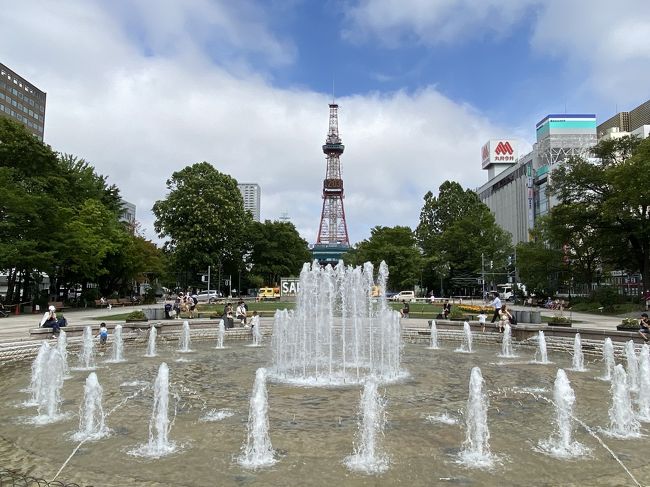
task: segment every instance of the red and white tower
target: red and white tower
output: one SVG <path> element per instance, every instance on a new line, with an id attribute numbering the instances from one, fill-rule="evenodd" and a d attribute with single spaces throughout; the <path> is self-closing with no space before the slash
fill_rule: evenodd
<path id="1" fill-rule="evenodd" d="M 319 231 L 315 247 L 328 247 L 331 251 L 338 246 L 342 253 L 349 248 L 349 241 L 343 201 L 344 195 L 343 183 L 341 172 L 340 156 L 344 151 L 344 146 L 341 142 L 338 129 L 338 105 L 333 103 L 329 105 L 329 129 L 326 141 L 322 148 L 327 157 L 326 175 L 323 184 L 323 203 Z"/>

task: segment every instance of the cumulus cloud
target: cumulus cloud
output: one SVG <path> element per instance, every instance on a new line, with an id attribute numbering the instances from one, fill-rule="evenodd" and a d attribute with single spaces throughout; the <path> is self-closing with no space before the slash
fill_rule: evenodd
<path id="1" fill-rule="evenodd" d="M 418 42 L 429 45 L 475 39 L 487 35 L 500 35 L 507 34 L 532 6 L 539 4 L 541 0 L 361 0 L 350 4 L 345 13 L 350 26 L 343 33 L 349 39 L 359 41 L 372 37 L 388 45 L 395 45 L 405 42 Z"/>
<path id="2" fill-rule="evenodd" d="M 566 94 L 579 104 L 593 105 L 600 101 L 619 103 L 620 107 L 631 108 L 648 97 L 647 80 L 650 76 L 650 12 L 646 0 L 626 0 L 621 3 L 607 0 L 483 0 L 478 2 L 471 0 L 360 0 L 349 3 L 346 15 L 348 24 L 343 36 L 356 42 L 378 41 L 388 48 L 414 42 L 435 48 L 448 44 L 455 44 L 500 36 L 504 38 L 519 23 L 530 23 L 533 34 L 529 40 L 532 50 L 543 58 L 554 57 L 563 62 L 574 83 L 573 92 Z"/>
<path id="3" fill-rule="evenodd" d="M 176 11 L 178 2 L 163 2 L 162 32 L 155 31 L 155 18 L 143 25 L 125 24 L 124 15 L 95 3 L 80 1 L 48 6 L 39 2 L 19 2 L 9 11 L 0 12 L 0 43 L 6 47 L 4 62 L 48 93 L 45 140 L 56 149 L 86 158 L 120 188 L 124 198 L 138 205 L 138 215 L 149 237 L 154 237 L 151 206 L 165 195 L 165 179 L 186 165 L 205 160 L 242 182 L 258 182 L 262 188 L 262 218 L 276 219 L 286 210 L 306 240 L 315 241 L 322 202 L 320 197 L 326 161 L 321 149 L 327 131 L 329 95 L 302 89 L 278 89 L 247 63 L 223 63 L 213 60 L 214 50 L 203 47 L 204 37 L 191 35 L 206 26 L 181 28 L 173 19 L 208 18 L 212 23 L 232 24 L 221 39 L 232 52 L 267 50 L 278 63 L 289 62 L 296 53 L 256 20 L 261 15 L 247 2 L 244 16 L 223 6 L 230 2 L 198 2 L 199 11 Z M 471 107 L 455 103 L 431 87 L 412 92 L 374 93 L 341 98 L 340 128 L 346 150 L 342 157 L 346 212 L 352 241 L 364 239 L 373 225 L 416 225 L 424 193 L 437 188 L 446 179 L 455 179 L 472 188 L 484 182 L 485 175 L 480 169 L 479 148 L 486 139 L 506 133 Z M 266 41 L 265 48 L 237 31 L 242 17 L 242 30 L 259 34 Z M 171 38 L 178 48 L 168 49 Z"/>

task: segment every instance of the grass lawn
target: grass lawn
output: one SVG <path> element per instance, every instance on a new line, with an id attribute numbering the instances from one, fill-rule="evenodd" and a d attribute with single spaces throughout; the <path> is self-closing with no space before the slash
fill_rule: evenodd
<path id="1" fill-rule="evenodd" d="M 129 312 L 125 313 L 121 313 L 112 315 L 110 315 L 100 317 L 96 317 L 92 318 L 93 320 L 98 321 L 122 321 L 126 320 L 126 317 L 131 313 Z"/>
<path id="2" fill-rule="evenodd" d="M 591 313 L 600 315 L 615 316 L 630 313 L 640 313 L 644 311 L 643 306 L 637 303 L 628 303 L 616 304 L 613 311 L 605 312 L 603 310 L 597 309 L 601 306 L 599 303 L 587 302 L 582 302 L 571 305 L 571 310 L 577 312 Z"/>

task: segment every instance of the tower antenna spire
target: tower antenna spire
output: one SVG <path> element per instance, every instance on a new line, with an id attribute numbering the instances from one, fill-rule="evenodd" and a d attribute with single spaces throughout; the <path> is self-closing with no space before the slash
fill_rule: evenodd
<path id="1" fill-rule="evenodd" d="M 344 196 L 340 157 L 344 150 L 344 146 L 341 142 L 338 126 L 338 107 L 337 103 L 330 103 L 329 108 L 329 128 L 325 143 L 322 148 L 327 160 L 325 178 L 323 182 L 323 190 L 322 195 L 323 203 L 318 235 L 314 250 L 314 255 L 316 259 L 316 248 L 326 249 L 327 257 L 317 259 L 322 263 L 337 262 L 339 256 L 349 249 L 349 239 L 343 202 Z"/>

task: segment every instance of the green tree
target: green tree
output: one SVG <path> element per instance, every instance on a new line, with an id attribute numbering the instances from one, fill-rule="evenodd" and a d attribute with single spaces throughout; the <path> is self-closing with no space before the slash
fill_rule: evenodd
<path id="1" fill-rule="evenodd" d="M 532 231 L 532 239 L 528 242 L 520 242 L 516 247 L 519 276 L 522 282 L 526 286 L 528 293 L 533 293 L 539 296 L 552 296 L 557 291 L 558 285 L 557 277 L 562 269 L 562 252 L 555 247 L 549 246 L 540 225 Z"/>
<path id="2" fill-rule="evenodd" d="M 468 189 L 464 190 L 457 182 L 446 181 L 440 186 L 437 198 L 429 191 L 424 198 L 424 204 L 420 214 L 420 222 L 416 231 L 417 239 L 425 260 L 425 281 L 429 287 L 436 288 L 437 279 L 448 280 L 458 288 L 477 285 L 481 270 L 482 260 L 492 263 L 491 273 L 505 274 L 507 258 L 512 252 L 511 238 L 509 234 L 499 227 L 487 206 L 482 203 L 475 192 Z"/>
<path id="3" fill-rule="evenodd" d="M 343 257 L 346 264 L 360 265 L 366 262 L 372 262 L 376 270 L 383 259 L 389 267 L 389 288 L 396 290 L 412 289 L 415 284 L 419 282 L 422 265 L 421 255 L 417 245 L 415 235 L 411 229 L 405 226 L 387 227 L 376 226 L 372 229 L 369 239 L 361 241 Z"/>
<path id="4" fill-rule="evenodd" d="M 250 280 L 257 288 L 261 284 L 273 285 L 279 282 L 281 277 L 295 276 L 299 274 L 303 263 L 311 261 L 311 255 L 307 242 L 300 236 L 293 223 L 267 220 L 263 222 L 252 222 L 247 235 L 250 252 L 247 260 L 252 266 L 250 270 L 252 276 Z"/>
<path id="5" fill-rule="evenodd" d="M 156 201 L 153 207 L 153 211 L 156 218 L 154 227 L 159 236 L 166 239 L 165 247 L 171 254 L 177 270 L 184 272 L 186 276 L 191 276 L 185 284 L 191 284 L 196 281 L 197 272 L 205 270 L 209 266 L 221 265 L 225 271 L 235 275 L 241 264 L 245 250 L 246 230 L 250 227 L 251 215 L 244 210 L 242 197 L 238 189 L 236 180 L 229 176 L 220 172 L 207 162 L 200 162 L 173 173 L 166 185 L 169 192 L 165 199 Z"/>
<path id="6" fill-rule="evenodd" d="M 602 141 L 592 150 L 596 159 L 572 158 L 553 171 L 551 193 L 557 196 L 560 202 L 550 213 L 551 224 L 559 229 L 556 233 L 562 235 L 561 227 L 573 230 L 565 233 L 566 243 L 572 250 L 587 247 L 592 248 L 593 260 L 609 266 L 641 272 L 646 288 L 650 280 L 650 186 L 642 175 L 650 174 L 650 139 L 640 140 L 633 137 L 625 137 L 616 140 Z"/>

